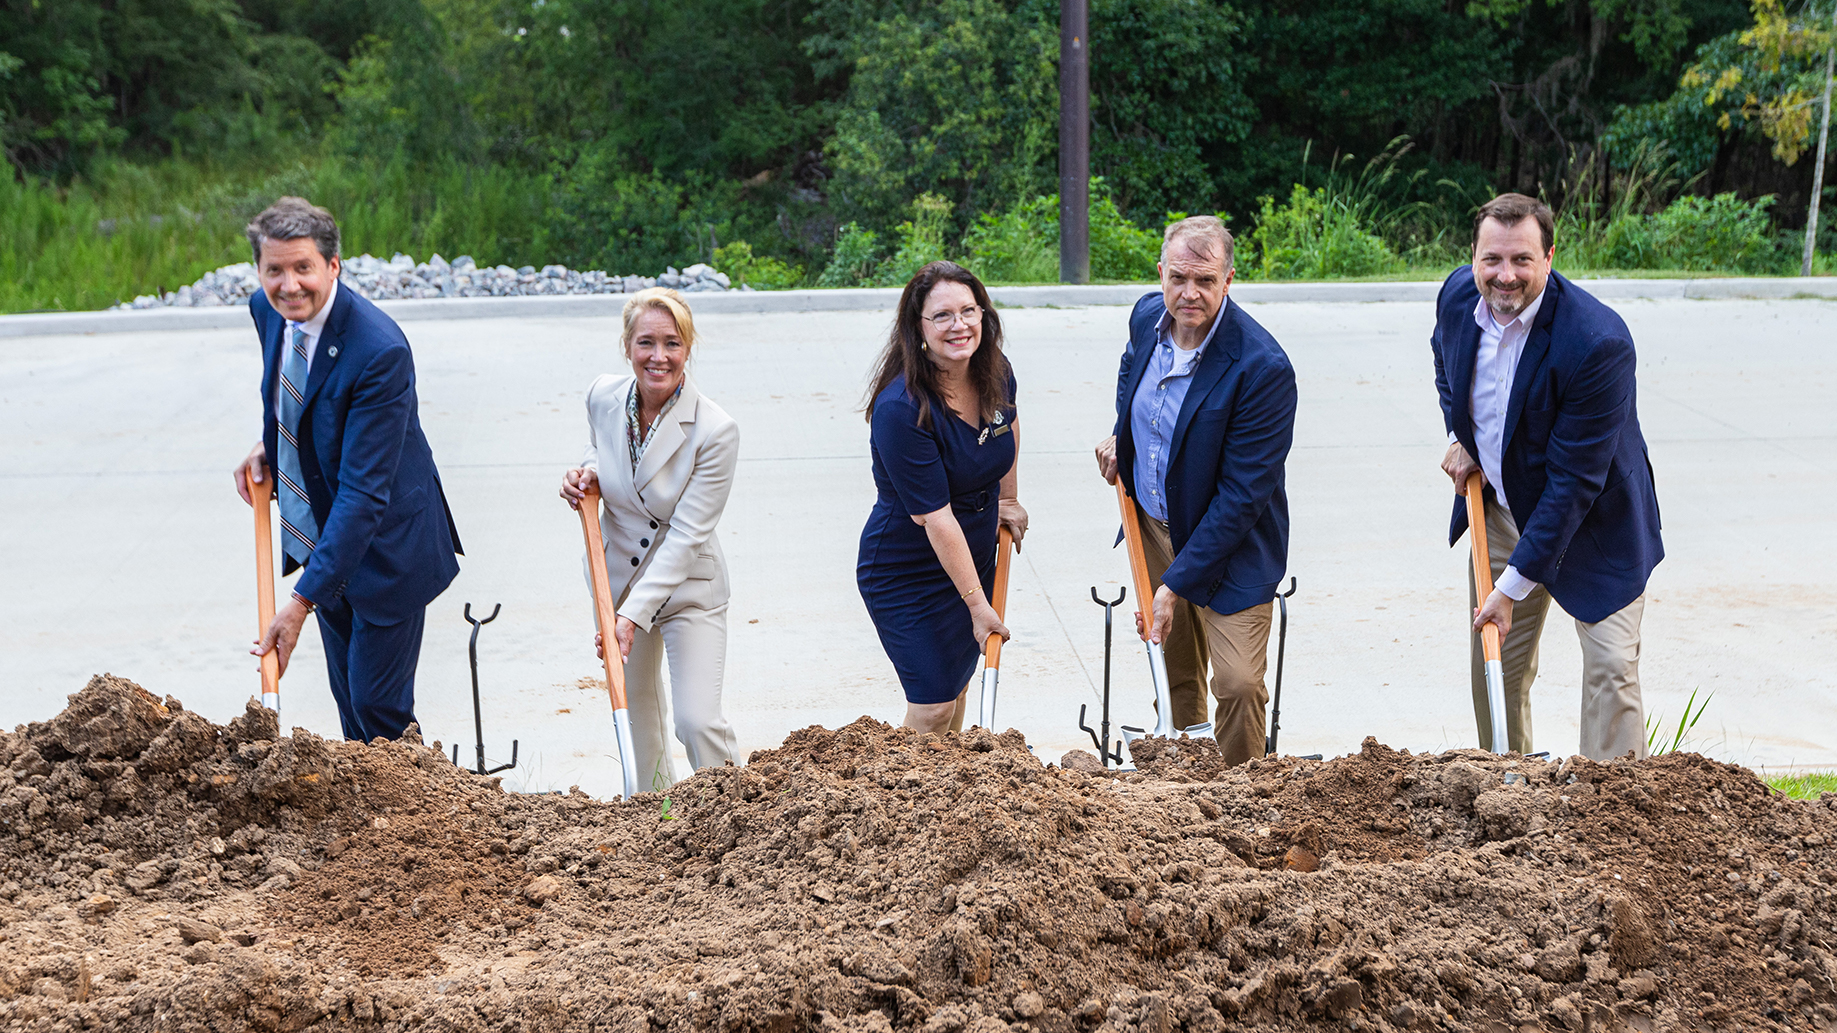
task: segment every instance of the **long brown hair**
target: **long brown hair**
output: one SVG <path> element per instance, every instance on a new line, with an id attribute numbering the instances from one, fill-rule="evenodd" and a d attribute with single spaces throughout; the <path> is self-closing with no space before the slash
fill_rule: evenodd
<path id="1" fill-rule="evenodd" d="M 918 408 L 918 425 L 931 428 L 931 398 L 943 398 L 937 366 L 927 357 L 921 325 L 924 304 L 933 288 L 946 280 L 967 286 L 983 312 L 979 347 L 970 360 L 967 374 L 970 385 L 976 395 L 980 419 L 989 421 L 1008 404 L 1009 363 L 1002 351 L 1002 331 L 999 317 L 984 285 L 974 274 L 951 261 L 936 261 L 925 266 L 906 284 L 899 302 L 895 324 L 878 360 L 864 408 L 870 423 L 876 398 L 899 376 L 906 377 L 907 389 Z"/>

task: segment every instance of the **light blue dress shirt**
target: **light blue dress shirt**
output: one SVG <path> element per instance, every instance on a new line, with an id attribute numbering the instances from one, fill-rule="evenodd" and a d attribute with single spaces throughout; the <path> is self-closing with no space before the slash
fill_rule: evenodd
<path id="1" fill-rule="evenodd" d="M 1172 313 L 1164 314 L 1156 329 L 1157 341 L 1131 404 L 1131 430 L 1135 448 L 1135 496 L 1145 512 L 1154 520 L 1166 522 L 1168 510 L 1165 495 L 1165 480 L 1173 433 L 1194 372 L 1210 343 L 1230 303 L 1227 296 L 1201 345 L 1190 351 L 1179 348 L 1171 339 Z"/>

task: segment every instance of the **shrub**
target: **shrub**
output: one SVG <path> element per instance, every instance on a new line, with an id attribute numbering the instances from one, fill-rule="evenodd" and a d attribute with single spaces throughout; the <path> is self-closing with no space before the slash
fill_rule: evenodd
<path id="1" fill-rule="evenodd" d="M 969 266 L 984 280 L 1019 283 L 1058 283 L 1059 259 L 1059 199 L 1056 193 L 1021 202 L 999 215 L 984 215 L 963 239 Z M 1091 273 L 1093 280 L 1135 282 L 1157 279 L 1160 234 L 1134 225 L 1124 217 L 1100 180 L 1095 180 L 1089 215 Z"/>
<path id="2" fill-rule="evenodd" d="M 1272 197 L 1261 197 L 1256 229 L 1245 239 L 1246 260 L 1239 265 L 1252 267 L 1260 279 L 1310 279 L 1375 275 L 1400 267 L 1400 258 L 1382 239 L 1362 227 L 1362 207 L 1322 188 L 1311 191 L 1296 183 L 1288 201 L 1278 209 Z"/>
<path id="3" fill-rule="evenodd" d="M 1746 203 L 1732 193 L 1724 193 L 1708 199 L 1696 196 L 1681 197 L 1651 219 L 1651 228 L 1666 265 L 1687 270 L 1758 271 L 1775 261 L 1775 249 L 1767 210 L 1775 199 L 1770 195 Z"/>
<path id="4" fill-rule="evenodd" d="M 738 240 L 717 248 L 714 254 L 714 264 L 717 269 L 731 277 L 734 286 L 748 285 L 761 290 L 779 290 L 797 287 L 803 282 L 804 269 L 769 256 L 755 255 L 749 242 Z"/>
<path id="5" fill-rule="evenodd" d="M 1600 233 L 1598 241 L 1592 251 L 1594 261 L 1587 264 L 1597 267 L 1619 269 L 1642 269 L 1657 268 L 1661 262 L 1648 218 L 1637 214 L 1626 214 L 1613 219 Z"/>
<path id="6" fill-rule="evenodd" d="M 838 230 L 836 249 L 818 280 L 818 287 L 854 287 L 866 285 L 872 281 L 874 271 L 881 261 L 881 255 L 878 235 L 851 221 Z"/>
<path id="7" fill-rule="evenodd" d="M 991 282 L 1026 283 L 1049 283 L 1058 281 L 1058 197 L 1052 194 L 1017 203 L 1001 214 L 984 214 L 962 239 L 966 265 L 982 279 Z"/>
<path id="8" fill-rule="evenodd" d="M 1694 271 L 1766 272 L 1776 264 L 1782 247 L 1775 238 L 1767 211 L 1774 199 L 1770 196 L 1745 203 L 1729 192 L 1712 198 L 1689 196 L 1679 198 L 1656 214 L 1647 215 L 1625 208 L 1603 222 L 1566 214 L 1559 225 L 1558 244 L 1569 267 L 1616 270 L 1671 269 Z"/>
<path id="9" fill-rule="evenodd" d="M 1157 267 L 1162 234 L 1136 226 L 1125 219 L 1112 198 L 1106 193 L 1092 198 L 1090 210 L 1091 275 L 1094 280 L 1151 281 L 1158 279 Z"/>
<path id="10" fill-rule="evenodd" d="M 924 265 L 946 258 L 945 231 L 951 212 L 951 204 L 940 196 L 924 192 L 911 205 L 912 218 L 895 229 L 901 243 L 895 253 L 882 268 L 876 280 L 886 286 L 904 286 Z"/>

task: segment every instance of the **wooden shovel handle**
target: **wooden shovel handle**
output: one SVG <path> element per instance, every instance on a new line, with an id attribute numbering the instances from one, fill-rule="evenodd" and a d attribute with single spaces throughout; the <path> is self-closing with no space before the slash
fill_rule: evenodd
<path id="1" fill-rule="evenodd" d="M 265 637 L 275 615 L 275 578 L 271 507 L 272 483 L 271 474 L 259 480 L 248 479 L 254 513 L 256 577 L 258 616 L 257 640 Z M 280 677 L 278 650 L 271 650 L 260 657 L 261 682 L 263 698 L 278 697 L 278 685 Z"/>
<path id="2" fill-rule="evenodd" d="M 1012 539 L 1010 530 L 1004 525 L 998 533 L 998 548 L 991 603 L 999 618 L 1005 622 L 1005 603 L 1008 592 Z M 988 638 L 985 648 L 985 667 L 999 668 L 1000 656 L 1003 640 L 999 633 L 992 633 Z"/>
<path id="3" fill-rule="evenodd" d="M 1148 570 L 1142 531 L 1136 505 L 1128 495 L 1120 477 L 1115 485 L 1122 517 L 1125 541 L 1130 563 L 1133 584 L 1138 597 L 1138 605 L 1144 618 L 1143 625 L 1145 629 L 1152 623 L 1154 592 Z"/>
<path id="4" fill-rule="evenodd" d="M 611 595 L 599 518 L 601 507 L 601 494 L 597 486 L 588 488 L 578 507 L 582 523 L 598 627 L 600 631 L 606 682 L 613 711 L 627 710 L 622 660 L 620 656 L 616 636 L 616 613 Z"/>
<path id="5" fill-rule="evenodd" d="M 1483 474 L 1477 470 L 1468 475 L 1465 498 L 1470 527 L 1473 573 L 1477 599 L 1483 604 L 1493 590 L 1483 497 Z M 1497 625 L 1489 621 L 1481 630 L 1484 659 L 1496 661 L 1501 659 L 1501 639 Z"/>

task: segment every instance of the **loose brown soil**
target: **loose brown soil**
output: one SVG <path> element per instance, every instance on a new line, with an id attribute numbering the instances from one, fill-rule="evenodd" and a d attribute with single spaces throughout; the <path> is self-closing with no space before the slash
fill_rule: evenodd
<path id="1" fill-rule="evenodd" d="M 1748 771 L 1687 754 L 1640 762 L 1543 761 L 1466 751 L 1414 756 L 1367 740 L 1361 753 L 1325 763 L 1279 758 L 1225 770 L 1208 742 L 1139 744 L 1137 774 L 1105 775 L 1088 755 L 1042 766 L 1016 732 L 918 735 L 863 719 L 841 730 L 806 729 L 742 767 L 706 771 L 670 790 L 612 804 L 579 795 L 517 796 L 453 767 L 434 746 L 327 742 L 297 728 L 286 738 L 258 706 L 222 727 L 121 679 L 99 676 L 55 719 L 0 736 L 0 1028 L 16 1030 L 758 1031 L 762 1033 L 1212 1033 L 1225 1030 L 1826 1030 L 1837 1020 L 1831 866 L 1837 797 L 1809 804 L 1775 796 Z"/>

